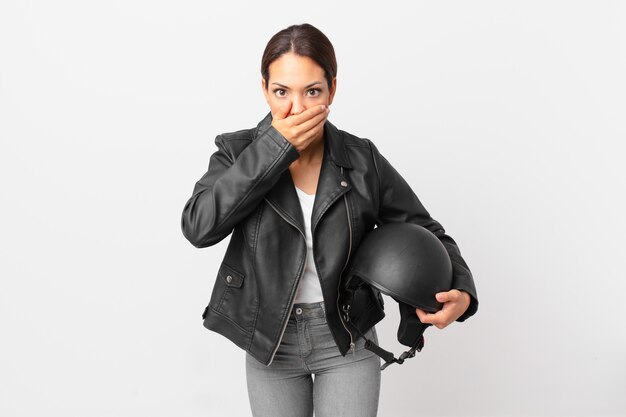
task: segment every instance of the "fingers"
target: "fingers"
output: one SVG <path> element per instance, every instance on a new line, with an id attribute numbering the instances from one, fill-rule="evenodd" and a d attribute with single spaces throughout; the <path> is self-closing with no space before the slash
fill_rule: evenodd
<path id="1" fill-rule="evenodd" d="M 322 127 L 325 120 L 329 112 L 327 107 L 325 110 L 300 124 L 297 129 L 298 135 L 303 135 L 307 132 L 321 124 L 323 124 L 319 127 Z"/>
<path id="2" fill-rule="evenodd" d="M 435 313 L 429 313 L 421 309 L 417 308 L 416 313 L 421 322 L 425 324 L 429 324 L 433 325 L 438 328 L 441 329 L 447 326 L 447 321 L 445 315 L 442 310 Z"/>
<path id="3" fill-rule="evenodd" d="M 291 101 L 287 106 L 281 108 L 273 119 L 272 124 L 288 141 L 292 143 L 298 152 L 302 152 L 308 145 L 312 138 L 318 136 L 324 125 L 327 116 L 329 112 L 328 106 L 324 105 L 319 105 L 312 107 L 297 115 L 286 116 L 292 107 Z"/>
<path id="4" fill-rule="evenodd" d="M 293 125 L 296 126 L 301 124 L 319 115 L 324 115 L 327 107 L 326 105 L 319 105 L 310 108 L 301 113 L 297 115 L 291 116 Z"/>
<path id="5" fill-rule="evenodd" d="M 279 108 L 279 110 L 273 117 L 278 120 L 282 120 L 282 119 L 286 118 L 290 111 L 292 106 L 292 102 L 288 101 L 284 106 Z"/>
<path id="6" fill-rule="evenodd" d="M 428 313 L 423 310 L 416 308 L 416 313 L 421 322 L 424 323 L 432 324 L 431 321 L 432 319 L 428 316 L 432 316 L 433 314 Z"/>
<path id="7" fill-rule="evenodd" d="M 440 329 L 444 328 L 459 318 L 467 308 L 469 304 L 469 295 L 464 292 L 455 289 L 450 291 L 437 293 L 435 298 L 439 301 L 444 303 L 442 309 L 434 313 L 428 313 L 420 309 L 416 309 L 416 313 L 421 322 L 427 324 L 431 324 Z"/>
<path id="8" fill-rule="evenodd" d="M 455 301 L 459 300 L 461 294 L 459 290 L 454 289 L 449 291 L 437 293 L 436 296 L 437 301 L 444 303 L 446 302 Z"/>
<path id="9" fill-rule="evenodd" d="M 442 309 L 434 313 L 429 313 L 425 311 L 418 308 L 416 309 L 416 313 L 421 322 L 425 324 L 431 324 L 439 329 L 443 329 L 453 322 L 457 317 L 455 317 L 456 305 L 457 304 L 453 301 L 444 304 Z"/>

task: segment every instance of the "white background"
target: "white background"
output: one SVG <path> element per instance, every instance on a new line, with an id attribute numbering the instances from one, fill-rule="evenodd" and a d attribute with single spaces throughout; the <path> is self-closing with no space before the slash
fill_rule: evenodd
<path id="1" fill-rule="evenodd" d="M 182 237 L 179 218 L 196 181 L 205 173 L 216 134 L 255 126 L 269 110 L 260 88 L 260 59 L 269 37 L 290 24 L 309 22 L 324 32 L 334 44 L 338 60 L 338 89 L 329 118 L 338 128 L 372 140 L 412 186 L 428 210 L 455 239 L 474 274 L 481 305 L 477 314 L 464 323 L 427 331 L 425 350 L 404 365 L 384 370 L 379 416 L 614 416 L 626 414 L 625 230 L 626 5 L 619 1 L 429 2 L 339 2 L 83 1 L 38 1 L 2 1 L 0 8 L 0 416 L 249 416 L 243 352 L 222 336 L 204 329 L 201 319 L 228 239 L 199 251 Z M 387 300 L 388 318 L 378 327 L 382 345 L 401 352 L 396 339 L 395 303 Z"/>

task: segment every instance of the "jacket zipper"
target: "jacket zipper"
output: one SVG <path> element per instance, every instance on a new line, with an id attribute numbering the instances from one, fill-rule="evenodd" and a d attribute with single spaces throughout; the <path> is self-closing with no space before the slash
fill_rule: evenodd
<path id="1" fill-rule="evenodd" d="M 293 307 L 293 297 L 296 292 L 292 290 L 290 295 L 289 300 L 290 309 L 286 320 L 284 321 L 279 340 L 271 355 L 270 361 L 267 366 L 270 366 L 279 347 L 282 341 L 289 319 L 290 314 Z M 305 241 L 306 246 L 306 236 L 302 234 L 302 231 L 292 222 L 280 213 L 280 212 L 267 198 L 266 200 L 268 203 L 280 217 L 290 224 L 303 235 Z M 304 270 L 304 266 L 299 272 L 295 287 L 293 288 L 297 288 L 299 281 Z M 305 255 L 306 258 L 306 252 Z"/>
<path id="2" fill-rule="evenodd" d="M 347 200 L 347 196 L 348 195 L 344 194 L 344 200 L 346 208 L 346 213 L 348 222 L 349 234 L 349 246 L 348 255 L 345 262 L 339 277 L 338 284 L 338 292 L 336 304 L 339 317 L 340 321 L 345 329 L 348 333 L 350 337 L 350 349 L 354 356 L 355 352 L 355 344 L 353 340 L 353 336 L 346 326 L 342 318 L 342 311 L 339 305 L 339 300 L 341 292 L 341 278 L 350 258 L 352 243 L 352 229 L 351 225 L 350 214 Z M 341 172 L 343 175 L 343 167 L 341 167 Z"/>
<path id="3" fill-rule="evenodd" d="M 349 234 L 349 246 L 348 255 L 345 262 L 339 277 L 338 284 L 338 293 L 336 303 L 338 313 L 341 324 L 348 333 L 350 338 L 350 349 L 354 356 L 355 352 L 355 345 L 352 334 L 346 326 L 341 316 L 341 310 L 339 305 L 341 278 L 350 258 L 352 243 L 352 231 L 349 208 L 346 194 L 344 194 L 344 200 L 346 208 L 346 213 L 348 222 Z M 279 341 L 274 350 L 267 366 L 271 365 L 271 364 L 283 338 L 288 322 L 288 318 L 284 322 Z M 281 214 L 279 210 L 267 199 L 266 200 L 268 203 L 280 217 L 297 229 L 306 241 L 306 237 L 294 223 Z M 290 295 L 290 313 L 291 315 L 292 302 L 294 291 Z M 304 267 L 299 273 L 297 283 L 299 281 L 304 270 Z M 342 175 L 343 173 L 343 167 L 340 167 Z"/>

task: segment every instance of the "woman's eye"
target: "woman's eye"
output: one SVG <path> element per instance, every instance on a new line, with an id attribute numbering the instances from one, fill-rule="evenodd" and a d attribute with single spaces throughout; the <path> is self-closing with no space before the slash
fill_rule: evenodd
<path id="1" fill-rule="evenodd" d="M 307 91 L 310 92 L 308 93 L 313 92 L 313 94 L 309 94 L 309 96 L 316 96 L 320 94 L 321 92 L 321 90 L 319 89 L 311 89 Z"/>
<path id="2" fill-rule="evenodd" d="M 275 95 L 280 96 L 278 97 L 283 97 L 285 92 L 285 90 L 283 89 L 275 89 L 274 91 Z"/>

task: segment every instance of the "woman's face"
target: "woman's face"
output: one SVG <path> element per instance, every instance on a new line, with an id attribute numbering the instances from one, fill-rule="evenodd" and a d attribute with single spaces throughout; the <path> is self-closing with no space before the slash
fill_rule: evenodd
<path id="1" fill-rule="evenodd" d="M 324 70 L 314 61 L 310 58 L 289 52 L 274 60 L 269 66 L 269 72 L 268 89 L 262 77 L 262 87 L 267 102 L 270 107 L 273 116 L 282 108 L 291 102 L 291 109 L 288 115 L 296 115 L 311 107 L 322 104 L 328 105 L 332 103 L 336 87 L 336 76 L 330 89 L 326 80 Z"/>

